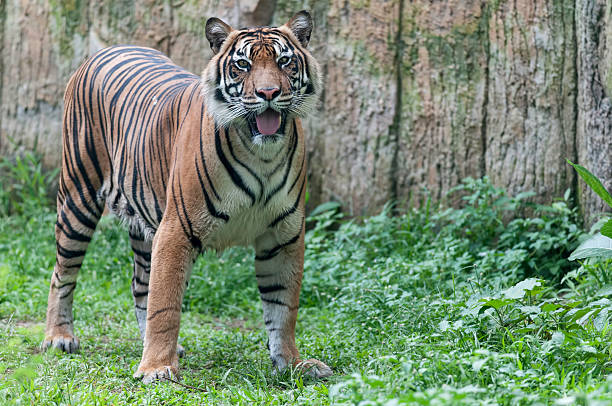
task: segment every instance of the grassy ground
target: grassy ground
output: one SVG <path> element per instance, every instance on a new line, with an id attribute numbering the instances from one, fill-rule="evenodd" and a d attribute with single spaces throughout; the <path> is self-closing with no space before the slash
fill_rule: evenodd
<path id="1" fill-rule="evenodd" d="M 79 354 L 40 353 L 48 285 L 54 261 L 53 212 L 40 206 L 16 208 L 17 214 L 0 217 L 0 404 L 262 404 L 361 404 L 365 405 L 430 404 L 610 404 L 612 400 L 610 320 L 611 263 L 570 264 L 565 258 L 584 235 L 575 223 L 575 214 L 563 201 L 535 209 L 535 217 L 504 221 L 508 213 L 521 213 L 523 196 L 510 198 L 484 181 L 468 181 L 453 195 L 464 200 L 463 209 L 412 210 L 399 217 L 389 217 L 386 211 L 361 223 L 343 222 L 333 209 L 309 219 L 305 274 L 296 339 L 303 357 L 316 357 L 331 366 L 336 375 L 320 383 L 290 372 L 274 376 L 267 356 L 265 335 L 253 269 L 253 251 L 233 248 L 219 257 L 207 253 L 197 261 L 184 302 L 180 341 L 188 352 L 180 362 L 183 383 L 197 389 L 166 382 L 147 387 L 132 378 L 142 351 L 130 296 L 131 258 L 126 232 L 111 218 L 103 219 L 88 252 L 75 295 L 75 327 L 82 346 Z"/>

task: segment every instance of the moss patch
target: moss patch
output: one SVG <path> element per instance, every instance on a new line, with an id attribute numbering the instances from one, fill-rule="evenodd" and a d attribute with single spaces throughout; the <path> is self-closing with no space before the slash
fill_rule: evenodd
<path id="1" fill-rule="evenodd" d="M 52 33 L 56 40 L 59 47 L 60 57 L 68 59 L 72 59 L 74 55 L 74 50 L 72 46 L 72 41 L 75 35 L 85 35 L 84 29 L 80 27 L 83 19 L 86 14 L 86 10 L 87 4 L 81 0 L 49 0 L 50 12 L 55 24 L 53 26 Z"/>

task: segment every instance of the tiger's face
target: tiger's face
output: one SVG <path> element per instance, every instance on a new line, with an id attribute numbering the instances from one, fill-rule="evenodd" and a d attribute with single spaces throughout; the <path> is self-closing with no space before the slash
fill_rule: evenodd
<path id="1" fill-rule="evenodd" d="M 238 30 L 234 30 L 219 19 L 212 18 L 207 21 L 206 34 L 212 49 L 216 54 L 202 75 L 208 110 L 218 124 L 225 127 L 234 126 L 249 134 L 253 143 L 260 144 L 275 142 L 283 138 L 286 132 L 287 123 L 294 117 L 304 117 L 310 113 L 316 105 L 321 84 L 318 64 L 306 48 L 312 29 L 312 19 L 306 11 L 300 11 L 286 24 L 278 28 L 262 27 Z"/>

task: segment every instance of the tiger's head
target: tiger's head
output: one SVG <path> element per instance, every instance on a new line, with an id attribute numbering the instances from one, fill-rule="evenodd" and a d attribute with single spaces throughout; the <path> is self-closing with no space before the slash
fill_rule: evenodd
<path id="1" fill-rule="evenodd" d="M 235 126 L 245 133 L 249 134 L 254 144 L 264 144 L 282 139 L 286 132 L 287 123 L 294 118 L 307 116 L 316 106 L 321 86 L 321 81 L 318 64 L 306 48 L 313 28 L 311 15 L 305 11 L 300 11 L 284 25 L 277 27 L 260 27 L 235 30 L 218 18 L 210 18 L 206 24 L 206 36 L 215 55 L 203 73 L 202 78 L 208 110 L 218 124 L 224 127 Z"/>

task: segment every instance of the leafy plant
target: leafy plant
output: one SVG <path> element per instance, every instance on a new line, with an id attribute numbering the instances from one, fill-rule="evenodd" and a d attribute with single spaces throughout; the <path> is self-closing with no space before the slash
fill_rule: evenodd
<path id="1" fill-rule="evenodd" d="M 582 234 L 577 224 L 577 210 L 569 207 L 569 193 L 565 194 L 564 199 L 557 201 L 550 205 L 539 205 L 527 201 L 534 194 L 526 191 L 510 198 L 503 190 L 492 185 L 487 177 L 480 179 L 467 178 L 449 192 L 449 199 L 458 194 L 464 204 L 459 208 L 449 208 L 433 216 L 432 220 L 441 225 L 439 235 L 462 239 L 462 243 L 467 244 L 467 252 L 475 258 L 475 267 L 489 260 L 504 266 L 509 281 L 534 276 L 559 279 L 569 270 L 571 265 L 565 259 L 578 244 L 578 237 Z M 532 211 L 533 216 L 520 216 L 528 209 Z M 504 253 L 493 253 L 497 250 Z"/>
<path id="2" fill-rule="evenodd" d="M 606 258 L 612 258 L 612 217 L 605 222 L 601 228 L 600 233 L 596 235 L 584 242 L 573 252 L 569 258 L 571 260 L 597 257 Z M 599 196 L 612 208 L 612 196 L 603 185 L 599 179 L 584 167 L 567 160 L 568 163 L 573 166 L 580 176 L 595 193 Z"/>
<path id="3" fill-rule="evenodd" d="M 50 199 L 48 194 L 57 176 L 59 169 L 48 171 L 43 170 L 40 157 L 38 154 L 29 151 L 11 158 L 4 157 L 0 159 L 0 174 L 2 177 L 2 183 L 0 183 L 0 216 L 7 216 L 11 214 L 19 214 L 32 213 L 37 211 L 41 208 L 49 205 Z"/>

